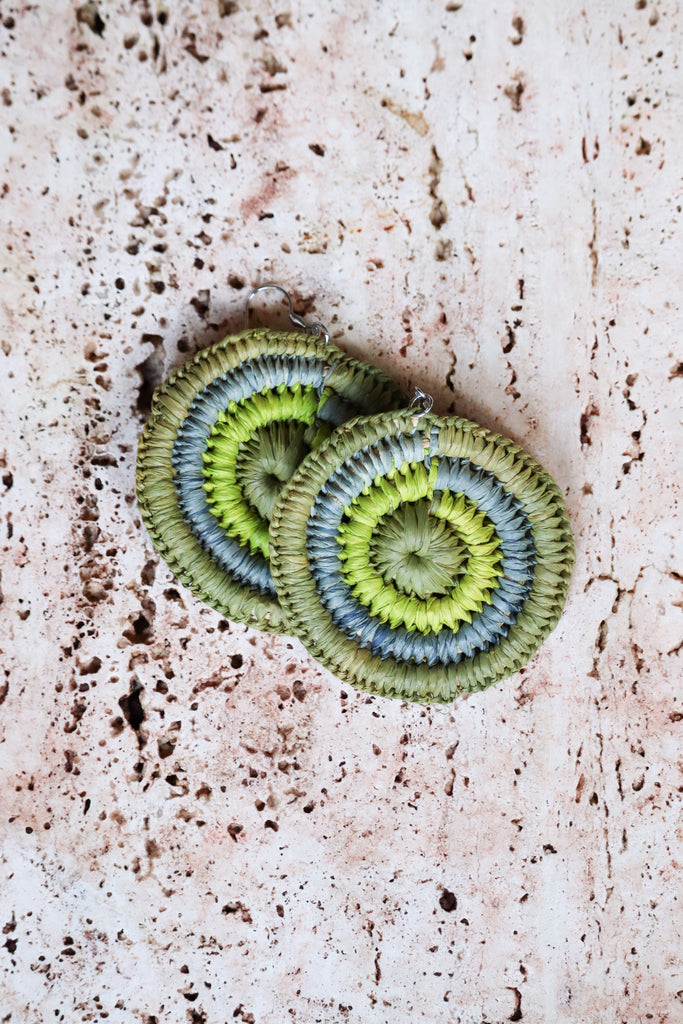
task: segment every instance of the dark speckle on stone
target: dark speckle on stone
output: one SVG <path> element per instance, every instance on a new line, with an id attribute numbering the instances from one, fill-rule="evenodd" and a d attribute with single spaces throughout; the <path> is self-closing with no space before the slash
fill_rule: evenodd
<path id="1" fill-rule="evenodd" d="M 140 700 L 140 695 L 143 691 L 143 687 L 137 677 L 133 676 L 130 683 L 129 692 L 119 698 L 118 703 L 128 724 L 137 733 L 139 746 L 142 747 L 146 742 L 146 738 L 141 729 L 142 724 L 146 716 Z"/>
<path id="2" fill-rule="evenodd" d="M 76 17 L 78 22 L 86 25 L 97 35 L 101 37 L 104 36 L 105 24 L 99 12 L 99 7 L 97 3 L 93 2 L 88 2 L 79 6 L 76 10 Z"/>
<path id="3" fill-rule="evenodd" d="M 512 1013 L 508 1018 L 509 1021 L 516 1022 L 523 1020 L 523 1014 L 521 1008 L 522 997 L 520 991 L 516 988 L 508 987 L 513 994 L 515 999 L 515 1005 Z"/>
<path id="4" fill-rule="evenodd" d="M 439 899 L 439 906 L 445 911 L 450 913 L 456 910 L 457 906 L 457 899 L 453 893 L 447 889 L 444 889 Z"/>

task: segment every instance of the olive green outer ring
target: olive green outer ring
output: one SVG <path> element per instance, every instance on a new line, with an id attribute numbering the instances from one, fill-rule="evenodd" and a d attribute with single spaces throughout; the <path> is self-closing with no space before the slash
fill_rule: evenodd
<path id="1" fill-rule="evenodd" d="M 312 335 L 263 329 L 251 329 L 226 338 L 200 352 L 170 375 L 157 389 L 152 397 L 151 412 L 138 444 L 136 480 L 137 500 L 143 522 L 156 549 L 179 581 L 203 601 L 225 617 L 271 633 L 289 634 L 288 620 L 277 600 L 240 583 L 219 567 L 193 534 L 178 504 L 172 455 L 178 431 L 198 393 L 218 377 L 233 370 L 244 361 L 266 355 L 289 355 L 322 359 L 332 370 L 329 383 L 340 396 L 380 391 L 379 407 L 401 406 L 407 400 L 402 391 L 388 376 L 369 364 L 351 357 L 334 345 Z"/>
<path id="2" fill-rule="evenodd" d="M 564 607 L 574 561 L 574 543 L 564 500 L 555 480 L 523 449 L 512 441 L 461 418 L 427 415 L 420 417 L 407 411 L 357 418 L 344 424 L 325 442 L 305 458 L 282 491 L 273 511 L 270 528 L 271 568 L 279 600 L 288 617 L 291 631 L 297 635 L 314 657 L 346 683 L 375 694 L 423 703 L 450 703 L 461 694 L 482 690 L 521 669 L 555 627 Z M 537 559 L 530 594 L 508 635 L 487 650 L 448 665 L 431 666 L 382 658 L 359 646 L 337 627 L 321 600 L 311 573 L 307 548 L 307 522 L 318 492 L 326 481 L 350 456 L 384 437 L 419 431 L 423 435 L 425 451 L 435 427 L 438 432 L 438 451 L 434 454 L 465 459 L 494 474 L 507 490 L 520 501 L 531 524 Z"/>

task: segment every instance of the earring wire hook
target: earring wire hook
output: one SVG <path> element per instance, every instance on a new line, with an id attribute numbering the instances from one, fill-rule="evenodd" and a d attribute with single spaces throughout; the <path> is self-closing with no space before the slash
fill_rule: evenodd
<path id="1" fill-rule="evenodd" d="M 408 407 L 410 409 L 420 409 L 415 414 L 416 417 L 420 418 L 430 412 L 433 406 L 433 397 L 415 385 L 413 397 Z"/>
<path id="2" fill-rule="evenodd" d="M 260 293 L 266 290 L 276 290 L 286 299 L 288 306 L 288 313 L 290 322 L 307 333 L 323 339 L 325 344 L 329 344 L 330 336 L 325 326 L 319 322 L 308 323 L 302 317 L 295 313 L 291 296 L 284 288 L 276 284 L 268 283 L 257 287 L 250 292 L 246 300 L 245 309 L 245 328 L 249 328 L 249 317 L 252 300 Z"/>
<path id="3" fill-rule="evenodd" d="M 268 290 L 274 290 L 280 293 L 287 301 L 289 318 L 291 323 L 305 332 L 323 339 L 325 344 L 329 343 L 330 338 L 329 333 L 323 324 L 316 322 L 309 323 L 295 313 L 291 296 L 282 286 L 272 283 L 267 283 L 254 288 L 247 297 L 245 305 L 245 328 L 249 329 L 249 317 L 253 299 L 262 292 Z M 413 397 L 407 408 L 416 410 L 414 415 L 419 418 L 429 413 L 433 406 L 433 397 L 415 385 Z"/>

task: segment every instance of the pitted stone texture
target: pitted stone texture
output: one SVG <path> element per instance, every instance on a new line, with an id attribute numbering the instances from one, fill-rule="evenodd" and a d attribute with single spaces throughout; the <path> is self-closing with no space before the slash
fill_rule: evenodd
<path id="1" fill-rule="evenodd" d="M 679 267 L 680 11 L 671 3 L 457 4 L 283 2 L 53 3 L 3 5 L 0 18 L 1 266 L 0 358 L 5 383 L 0 414 L 1 617 L 0 990 L 3 1022 L 203 1022 L 408 1024 L 676 1022 L 683 1014 L 679 919 L 681 565 L 676 565 L 681 365 Z M 512 680 L 445 710 L 406 706 L 353 693 L 313 665 L 297 642 L 233 627 L 188 596 L 156 561 L 134 504 L 134 452 L 154 384 L 197 348 L 241 327 L 246 289 L 270 279 L 289 287 L 300 312 L 323 320 L 339 345 L 435 395 L 435 410 L 466 416 L 523 444 L 563 486 L 577 541 L 577 567 L 564 619 L 537 657 Z M 264 311 L 261 322 L 280 327 L 279 312 Z"/>

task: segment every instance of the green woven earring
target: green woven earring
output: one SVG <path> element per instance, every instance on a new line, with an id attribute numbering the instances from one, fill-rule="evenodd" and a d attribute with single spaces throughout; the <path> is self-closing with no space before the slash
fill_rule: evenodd
<path id="1" fill-rule="evenodd" d="M 276 590 L 292 628 L 313 655 L 342 680 L 371 693 L 421 702 L 450 702 L 464 692 L 480 690 L 519 670 L 555 627 L 564 606 L 574 558 L 573 539 L 561 491 L 542 467 L 517 444 L 463 419 L 432 416 L 430 397 L 418 390 L 408 410 L 361 417 L 342 426 L 304 459 L 276 501 L 270 521 L 271 568 Z"/>
<path id="2" fill-rule="evenodd" d="M 177 578 L 204 601 L 229 619 L 276 633 L 289 631 L 279 604 L 270 570 L 269 518 L 281 488 L 305 456 L 350 417 L 405 405 L 405 395 L 389 378 L 371 365 L 352 358 L 330 343 L 327 330 L 319 323 L 308 324 L 293 312 L 291 297 L 277 285 L 264 285 L 249 294 L 245 316 L 256 293 L 272 288 L 285 295 L 296 333 L 251 328 L 203 350 L 169 377 L 154 394 L 151 415 L 140 439 L 137 462 L 137 497 L 141 515 L 155 546 Z"/>

